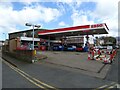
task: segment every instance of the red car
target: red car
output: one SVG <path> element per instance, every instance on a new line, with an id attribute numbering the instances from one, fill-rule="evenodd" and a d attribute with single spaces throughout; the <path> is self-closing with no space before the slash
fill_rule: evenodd
<path id="1" fill-rule="evenodd" d="M 46 46 L 40 46 L 40 50 L 43 51 L 47 50 L 46 49 Z"/>
<path id="2" fill-rule="evenodd" d="M 76 51 L 81 51 L 82 53 L 83 49 L 82 46 L 80 47 L 76 47 Z"/>

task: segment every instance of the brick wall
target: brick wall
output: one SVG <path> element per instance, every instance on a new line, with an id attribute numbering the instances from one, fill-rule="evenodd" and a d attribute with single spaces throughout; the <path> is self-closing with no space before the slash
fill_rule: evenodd
<path id="1" fill-rule="evenodd" d="M 14 52 L 7 52 L 3 51 L 2 54 L 3 59 L 5 56 L 6 55 L 10 56 L 17 59 L 17 60 L 21 60 L 26 62 L 30 62 L 31 64 L 32 60 L 36 60 L 35 59 L 34 51 L 32 50 L 14 50 Z"/>
<path id="2" fill-rule="evenodd" d="M 12 50 L 16 50 L 17 45 L 17 41 L 14 39 L 13 39 L 9 41 L 9 51 L 12 52 L 14 51 Z"/>

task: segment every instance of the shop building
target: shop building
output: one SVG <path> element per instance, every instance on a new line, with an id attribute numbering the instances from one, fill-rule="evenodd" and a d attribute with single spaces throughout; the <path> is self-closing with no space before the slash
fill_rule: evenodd
<path id="1" fill-rule="evenodd" d="M 11 51 L 12 53 L 12 51 L 17 49 L 22 50 L 26 50 L 24 49 L 28 50 L 31 50 L 33 46 L 33 42 L 32 44 L 33 40 L 32 36 L 33 30 L 32 29 L 30 30 L 21 31 L 19 32 L 9 33 L 9 51 Z M 40 43 L 40 39 L 41 40 L 38 36 L 38 32 L 42 30 L 46 30 L 44 29 L 34 29 L 35 33 L 34 31 L 34 45 L 35 43 L 34 47 L 35 49 L 39 47 Z"/>

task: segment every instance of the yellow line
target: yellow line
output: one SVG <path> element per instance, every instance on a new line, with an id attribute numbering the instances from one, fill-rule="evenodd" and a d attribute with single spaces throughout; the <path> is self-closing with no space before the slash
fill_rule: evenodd
<path id="1" fill-rule="evenodd" d="M 110 90 L 110 88 L 105 88 L 107 89 L 103 89 L 106 90 Z"/>
<path id="2" fill-rule="evenodd" d="M 56 88 L 52 86 L 42 82 L 43 81 L 37 80 L 39 79 L 34 78 L 28 74 L 18 68 L 15 67 L 15 68 L 27 76 L 40 83 L 41 84 L 42 84 L 47 87 L 49 88 L 53 88 L 56 89 Z"/>
<path id="3" fill-rule="evenodd" d="M 115 82 L 110 83 L 113 84 L 115 84 Z"/>
<path id="4" fill-rule="evenodd" d="M 56 88 L 49 85 L 42 82 L 35 78 L 33 78 L 34 80 L 44 85 L 44 86 L 48 86 L 47 87 L 55 89 Z"/>
<path id="5" fill-rule="evenodd" d="M 38 84 L 32 80 L 30 79 L 20 72 L 14 69 L 16 72 L 17 72 L 29 81 L 39 87 L 44 89 L 46 88 Z"/>
<path id="6" fill-rule="evenodd" d="M 5 61 L 4 63 L 6 64 L 15 71 L 21 75 L 29 81 L 37 86 L 41 88 L 46 88 L 38 84 L 32 80 L 25 76 L 25 75 L 18 71 L 11 65 Z"/>
<path id="7" fill-rule="evenodd" d="M 42 82 L 43 81 L 37 80 L 39 79 L 34 78 L 28 74 L 18 68 L 15 67 L 16 69 L 23 73 L 27 76 L 31 78 L 37 82 L 49 88 L 51 88 L 56 89 L 56 88 L 52 86 Z"/>
<path id="8" fill-rule="evenodd" d="M 114 86 L 115 86 L 115 82 L 113 82 L 108 85 L 104 85 L 93 90 L 98 90 L 104 88 L 106 88 L 103 90 L 108 90 Z M 113 84 L 114 84 L 114 85 L 113 86 Z M 110 85 L 111 85 L 111 86 L 110 87 Z"/>
<path id="9" fill-rule="evenodd" d="M 17 68 L 10 64 L 9 63 L 3 60 L 4 63 L 6 63 L 9 66 L 12 67 L 12 70 L 14 68 L 14 70 L 30 81 L 29 81 L 33 83 L 34 82 L 35 85 L 38 86 L 42 88 L 41 86 L 39 86 L 39 84 L 35 83 L 34 81 L 32 81 L 28 77 L 32 78 L 34 80 L 37 82 L 49 88 L 52 88 L 52 89 L 57 90 L 57 88 L 54 87 L 42 82 L 43 82 L 35 78 L 34 78 L 28 74 L 18 68 Z M 21 72 L 23 72 L 21 73 Z M 22 74 L 22 73 L 24 73 Z M 27 75 L 25 76 L 25 75 Z M 16 69 L 16 70 L 15 69 Z M 27 76 L 27 77 L 26 77 Z"/>
<path id="10" fill-rule="evenodd" d="M 56 88 L 52 86 L 42 82 L 43 81 L 37 80 L 39 79 L 34 78 L 23 71 L 17 68 L 19 70 L 26 75 L 30 77 L 37 82 L 38 82 L 43 85 L 49 88 L 53 88 L 56 89 Z"/>
<path id="11" fill-rule="evenodd" d="M 109 85 L 104 85 L 98 88 L 99 89 L 104 88 L 108 86 Z"/>
<path id="12" fill-rule="evenodd" d="M 117 84 L 115 84 L 109 87 L 107 88 L 115 88 L 113 87 L 117 86 Z"/>

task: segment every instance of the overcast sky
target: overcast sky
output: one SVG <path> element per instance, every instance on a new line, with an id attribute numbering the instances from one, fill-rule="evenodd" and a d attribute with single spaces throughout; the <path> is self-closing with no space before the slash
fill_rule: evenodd
<path id="1" fill-rule="evenodd" d="M 118 36 L 118 1 L 120 0 L 47 0 L 43 2 L 39 2 L 44 0 L 1 0 L 0 3 L 0 40 L 5 40 L 3 39 L 8 38 L 8 36 L 7 34 L 12 32 L 21 31 L 28 29 L 32 28 L 30 27 L 26 27 L 24 23 L 29 22 L 34 24 L 38 24 L 42 26 L 41 28 L 50 29 L 65 27 L 67 27 L 79 25 L 84 25 L 98 23 L 105 23 L 107 24 L 109 29 L 110 29 L 109 35 L 114 36 Z"/>

